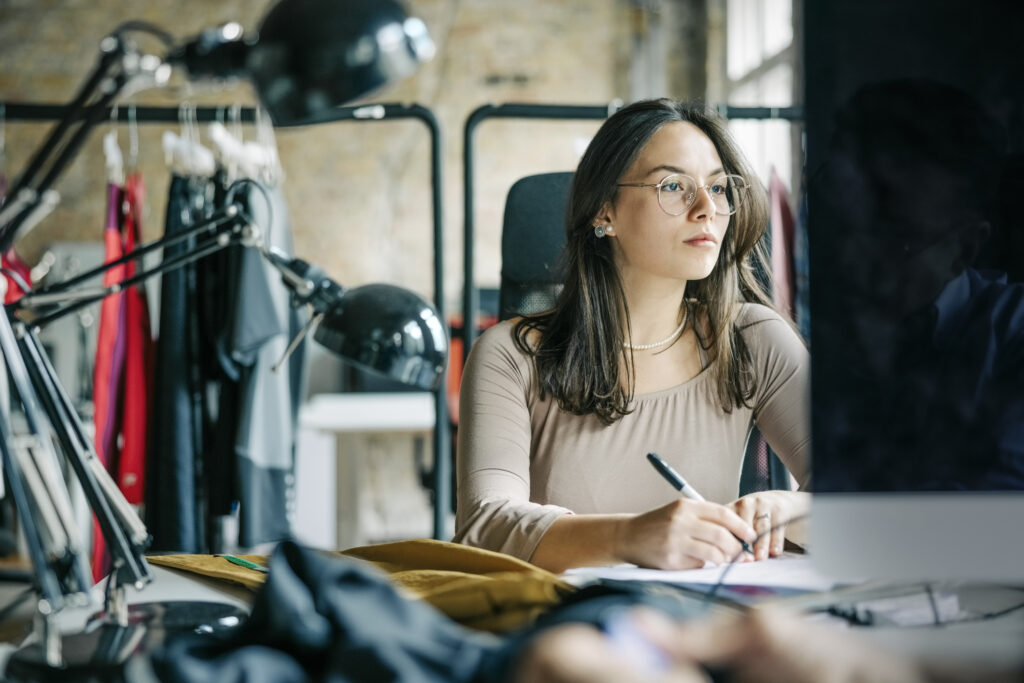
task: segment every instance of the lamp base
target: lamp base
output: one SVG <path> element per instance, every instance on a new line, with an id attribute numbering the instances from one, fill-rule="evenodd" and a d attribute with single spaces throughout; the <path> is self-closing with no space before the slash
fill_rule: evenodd
<path id="1" fill-rule="evenodd" d="M 109 681 L 126 680 L 125 667 L 133 656 L 149 652 L 163 645 L 170 637 L 188 632 L 209 634 L 220 633 L 238 627 L 249 615 L 243 610 L 230 604 L 193 601 L 134 603 L 128 606 L 128 624 L 123 626 L 107 621 L 103 612 L 94 615 L 81 633 L 60 634 L 61 665 L 48 663 L 43 644 L 39 642 L 28 644 L 12 654 L 3 673 L 5 680 L 32 681 Z"/>

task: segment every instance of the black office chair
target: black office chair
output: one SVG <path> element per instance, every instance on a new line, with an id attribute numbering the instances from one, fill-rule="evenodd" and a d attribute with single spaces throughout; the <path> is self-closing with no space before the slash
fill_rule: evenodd
<path id="1" fill-rule="evenodd" d="M 562 255 L 566 244 L 565 219 L 573 174 L 568 171 L 526 176 L 512 185 L 507 196 L 502 232 L 502 261 L 499 297 L 499 319 L 504 320 L 522 314 L 532 314 L 551 309 L 563 284 Z M 757 427 L 753 425 L 748 440 L 739 485 L 740 495 L 767 490 L 787 490 L 791 488 L 788 470 L 766 444 Z M 766 239 L 770 241 L 770 230 Z"/>
<path id="2" fill-rule="evenodd" d="M 518 315 L 539 313 L 552 308 L 563 284 L 562 257 L 566 244 L 565 223 L 567 203 L 573 176 L 572 172 L 556 172 L 527 176 L 517 181 L 510 189 L 506 201 L 502 233 L 502 262 L 499 295 L 499 319 L 504 320 Z"/>

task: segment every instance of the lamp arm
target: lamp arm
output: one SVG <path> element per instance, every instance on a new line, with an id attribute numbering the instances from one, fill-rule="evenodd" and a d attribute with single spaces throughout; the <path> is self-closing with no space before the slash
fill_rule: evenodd
<path id="1" fill-rule="evenodd" d="M 154 55 L 141 55 L 118 31 L 101 40 L 100 46 L 101 55 L 93 71 L 66 109 L 64 115 L 35 153 L 24 171 L 15 181 L 9 195 L 18 207 L 9 206 L 0 212 L 0 251 L 4 251 L 12 245 L 19 231 L 29 228 L 44 217 L 56 205 L 57 197 L 50 189 L 82 147 L 90 131 L 103 119 L 108 108 L 129 84 L 142 76 L 151 75 L 154 83 L 161 84 L 169 78 L 171 68 Z M 144 29 L 145 25 L 126 24 L 121 30 Z"/>
<path id="2" fill-rule="evenodd" d="M 111 554 L 114 577 L 118 585 L 131 584 L 140 588 L 152 578 L 142 554 L 150 539 L 141 520 L 127 502 L 101 464 L 73 409 L 69 398 L 57 379 L 53 366 L 42 352 L 38 339 L 32 331 L 24 330 L 19 340 L 22 354 L 32 362 L 26 364 L 37 394 L 43 402 L 65 457 L 79 480 L 91 508 L 96 517 Z"/>
<path id="3" fill-rule="evenodd" d="M 10 428 L 0 414 L 0 436 L 2 440 L 2 460 L 25 531 L 26 540 L 41 595 L 40 612 L 48 618 L 63 608 L 70 597 L 73 602 L 87 602 L 90 579 L 88 566 L 64 500 L 67 494 L 62 481 L 55 481 L 56 454 L 51 434 L 80 484 L 113 558 L 104 611 L 122 625 L 127 623 L 127 609 L 123 599 L 125 585 L 140 589 L 153 578 L 143 554 L 151 539 L 143 523 L 105 469 L 37 337 L 36 328 L 151 277 L 176 269 L 235 244 L 258 246 L 260 232 L 239 204 L 232 203 L 178 234 L 143 245 L 121 259 L 55 286 L 19 307 L 10 306 L 0 317 L 0 349 L 23 407 L 33 443 L 29 454 L 18 454 L 9 438 Z M 111 285 L 86 291 L 73 288 L 84 280 L 164 246 L 180 242 L 207 231 L 213 233 L 188 252 Z M 27 323 L 15 318 L 16 311 L 63 301 L 59 307 Z"/>
<path id="4" fill-rule="evenodd" d="M 21 526 L 24 534 L 24 541 L 32 565 L 36 586 L 48 610 L 60 610 L 63 605 L 63 593 L 57 573 L 52 570 L 48 559 L 49 555 L 30 500 L 23 474 L 22 464 L 14 449 L 11 432 L 5 416 L 0 413 L 0 459 L 15 507 L 18 512 Z"/>
<path id="5" fill-rule="evenodd" d="M 226 206 L 205 219 L 194 224 L 182 231 L 140 245 L 131 252 L 83 273 L 38 289 L 27 291 L 22 297 L 8 305 L 8 311 L 14 311 L 39 306 L 52 305 L 63 301 L 61 295 L 82 283 L 101 275 L 111 269 L 139 259 L 154 251 L 175 245 L 205 232 L 212 232 L 223 225 L 240 219 L 239 214 L 242 207 L 234 203 Z"/>
<path id="6" fill-rule="evenodd" d="M 21 300 L 8 305 L 23 310 L 32 309 L 33 304 L 40 306 L 60 304 L 57 308 L 32 319 L 31 323 L 34 328 L 40 328 L 58 319 L 95 303 L 112 294 L 125 290 L 150 278 L 182 267 L 236 244 L 248 244 L 258 238 L 259 231 L 257 227 L 249 223 L 238 220 L 245 215 L 240 212 L 235 218 L 229 219 L 230 228 L 225 232 L 220 232 L 202 242 L 190 252 L 163 261 L 156 267 L 139 272 L 132 276 L 107 286 L 86 290 L 77 290 L 38 295 L 26 304 L 18 307 Z M 209 229 L 210 226 L 203 226 L 199 231 Z"/>
<path id="7" fill-rule="evenodd" d="M 58 147 L 72 125 L 79 119 L 81 112 L 119 58 L 126 52 L 124 42 L 115 34 L 103 39 L 100 43 L 101 55 L 95 67 L 72 101 L 68 105 L 64 116 L 56 125 L 43 143 L 34 154 L 23 173 L 16 179 L 9 192 L 9 196 L 17 198 L 22 190 L 31 186 L 36 176 L 46 164 L 49 158 Z"/>
<path id="8" fill-rule="evenodd" d="M 48 537 L 42 525 L 47 524 L 46 518 L 36 515 L 33 492 L 28 489 L 31 480 L 26 472 L 35 465 L 13 453 L 10 433 L 2 433 L 4 464 L 26 533 L 26 540 L 32 560 L 37 583 L 45 603 L 40 603 L 40 609 L 51 612 L 63 609 L 65 593 L 86 593 L 89 583 L 80 581 L 85 574 L 81 563 L 70 577 L 61 565 L 64 557 L 76 557 L 74 550 L 54 547 L 52 535 Z M 0 348 L 14 388 L 20 398 L 28 427 L 33 436 L 45 443 L 48 438 L 41 406 L 33 389 L 28 367 L 21 353 L 13 327 L 7 316 L 0 316 Z M 8 432 L 6 417 L 0 418 L 1 432 Z M 84 559 L 79 556 L 77 561 L 84 564 Z M 24 521 L 32 522 L 25 526 Z"/>
<path id="9" fill-rule="evenodd" d="M 320 268 L 301 259 L 294 258 L 275 248 L 260 250 L 264 257 L 282 275 L 282 281 L 292 293 L 293 302 L 296 306 L 309 305 L 315 315 L 324 313 L 341 298 L 344 288 L 333 280 Z"/>

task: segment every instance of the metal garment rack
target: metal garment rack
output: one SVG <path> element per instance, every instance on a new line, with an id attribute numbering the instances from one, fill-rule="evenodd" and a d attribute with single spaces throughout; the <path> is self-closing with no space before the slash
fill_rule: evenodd
<path id="1" fill-rule="evenodd" d="M 463 307 L 462 339 L 463 345 L 463 365 L 477 335 L 476 322 L 479 310 L 479 292 L 475 284 L 474 265 L 475 227 L 474 206 L 474 169 L 475 149 L 474 134 L 478 126 L 486 120 L 494 118 L 546 119 L 553 120 L 599 120 L 607 118 L 622 106 L 622 102 L 617 101 L 604 105 L 571 105 L 511 103 L 498 105 L 490 104 L 478 107 L 467 118 L 463 132 L 464 154 L 464 202 Z M 803 121 L 804 116 L 803 107 L 742 107 L 721 105 L 715 108 L 719 114 L 731 120 L 746 119 Z"/>
<path id="2" fill-rule="evenodd" d="M 433 302 L 441 320 L 446 321 L 444 309 L 444 262 L 442 196 L 441 133 L 438 121 L 431 109 L 418 104 L 374 103 L 352 107 L 338 107 L 330 118 L 318 120 L 318 124 L 349 121 L 364 122 L 416 119 L 425 125 L 430 136 L 433 237 Z M 451 493 L 450 433 L 447 403 L 447 379 L 434 393 L 435 413 L 435 427 L 433 431 L 434 461 L 433 481 L 434 495 L 433 535 L 435 539 L 444 539 L 451 507 Z M 179 107 L 122 105 L 106 112 L 107 119 L 124 122 L 176 124 L 180 122 Z M 32 103 L 0 102 L 0 107 L 5 121 L 60 121 L 66 113 L 66 105 L 50 103 Z M 234 108 L 210 106 L 201 106 L 193 109 L 197 122 L 211 122 L 224 119 L 228 110 L 242 123 L 256 123 L 256 110 L 250 107 Z"/>

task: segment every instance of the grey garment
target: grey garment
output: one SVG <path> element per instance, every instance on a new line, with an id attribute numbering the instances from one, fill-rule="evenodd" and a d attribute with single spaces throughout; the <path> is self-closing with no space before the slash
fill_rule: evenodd
<path id="1" fill-rule="evenodd" d="M 281 281 L 280 274 L 253 249 L 246 249 L 239 267 L 239 285 L 235 319 L 230 334 L 230 353 L 233 360 L 244 367 L 239 382 L 239 418 L 235 446 L 240 521 L 239 544 L 244 547 L 288 538 L 294 504 L 294 454 L 298 408 L 301 399 L 306 347 L 300 345 L 285 365 L 275 372 L 271 369 L 283 356 L 288 345 L 306 322 L 306 313 L 291 306 L 291 294 Z M 283 194 L 279 187 L 250 186 L 247 199 L 250 216 L 261 229 L 268 246 L 292 253 L 291 225 Z"/>

